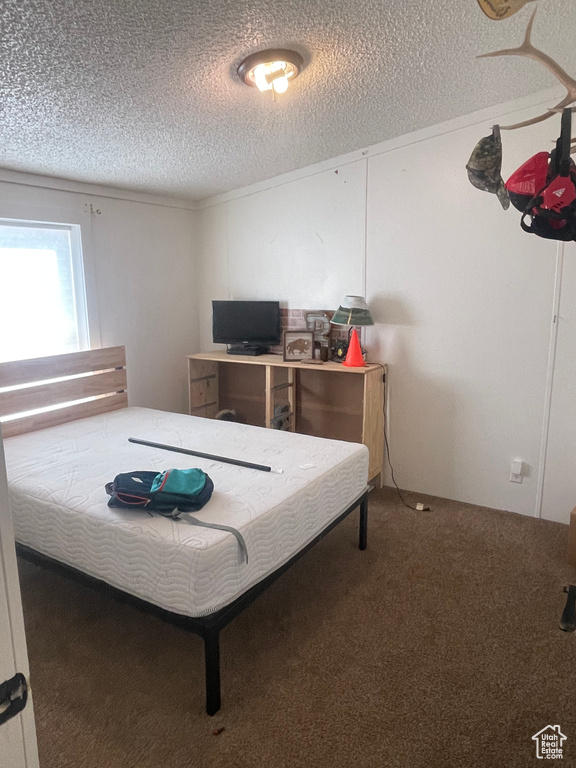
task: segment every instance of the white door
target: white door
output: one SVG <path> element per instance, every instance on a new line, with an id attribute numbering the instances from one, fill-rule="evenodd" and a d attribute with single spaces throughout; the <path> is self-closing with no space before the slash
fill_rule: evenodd
<path id="1" fill-rule="evenodd" d="M 29 670 L 19 585 L 12 523 L 7 490 L 4 450 L 0 432 L 0 684 L 14 676 L 17 672 L 21 672 L 29 682 Z M 27 704 L 23 711 L 0 725 L 0 768 L 38 768 L 38 756 L 33 709 L 30 689 Z"/>

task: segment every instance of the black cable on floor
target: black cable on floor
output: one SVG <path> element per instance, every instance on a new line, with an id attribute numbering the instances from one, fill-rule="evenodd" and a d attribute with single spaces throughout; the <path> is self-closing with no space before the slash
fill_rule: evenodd
<path id="1" fill-rule="evenodd" d="M 391 478 L 395 487 L 399 497 L 405 506 L 416 511 L 430 511 L 430 507 L 423 507 L 420 509 L 407 503 L 403 497 L 397 484 L 394 476 L 394 472 L 393 467 L 391 462 L 389 445 L 387 436 L 386 423 L 386 409 L 384 406 L 384 435 L 387 458 L 391 473 Z"/>

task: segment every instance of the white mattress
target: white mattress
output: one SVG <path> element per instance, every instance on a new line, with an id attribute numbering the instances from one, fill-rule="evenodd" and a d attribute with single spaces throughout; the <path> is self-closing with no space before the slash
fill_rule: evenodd
<path id="1" fill-rule="evenodd" d="M 142 408 L 129 408 L 4 440 L 16 541 L 167 610 L 190 616 L 206 615 L 226 605 L 298 552 L 366 490 L 368 471 L 368 449 L 362 445 Z M 141 511 L 108 508 L 104 486 L 119 472 L 194 467 L 200 467 L 213 479 L 215 491 L 207 505 L 194 514 L 195 518 L 236 527 L 242 534 L 249 550 L 249 564 L 245 564 L 235 537 L 224 531 L 199 527 Z M 283 473 L 265 472 L 128 443 L 129 436 L 272 466 Z"/>

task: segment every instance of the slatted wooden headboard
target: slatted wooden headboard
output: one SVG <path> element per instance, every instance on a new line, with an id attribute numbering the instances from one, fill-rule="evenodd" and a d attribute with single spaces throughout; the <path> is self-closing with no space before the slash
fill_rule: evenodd
<path id="1" fill-rule="evenodd" d="M 19 361 L 0 363 L 0 419 L 2 423 L 2 436 L 8 437 L 33 431 L 125 407 L 128 405 L 125 348 L 120 346 Z M 44 408 L 51 408 L 39 413 L 29 413 Z M 76 402 L 87 398 L 96 398 L 83 402 Z"/>

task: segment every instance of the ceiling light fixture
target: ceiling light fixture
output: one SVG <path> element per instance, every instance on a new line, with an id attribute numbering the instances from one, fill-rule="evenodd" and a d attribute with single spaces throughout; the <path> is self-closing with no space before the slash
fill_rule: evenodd
<path id="1" fill-rule="evenodd" d="M 241 80 L 248 85 L 257 87 L 261 92 L 271 90 L 274 97 L 278 93 L 284 93 L 287 89 L 290 82 L 297 77 L 303 66 L 303 58 L 294 51 L 282 49 L 271 49 L 252 54 L 242 61 L 238 68 L 238 74 Z"/>

